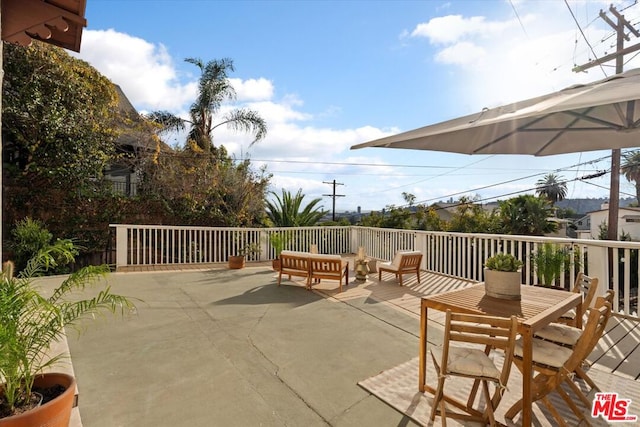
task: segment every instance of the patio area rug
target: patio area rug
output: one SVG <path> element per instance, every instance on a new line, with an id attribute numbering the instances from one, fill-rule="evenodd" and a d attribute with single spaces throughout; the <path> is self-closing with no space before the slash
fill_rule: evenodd
<path id="1" fill-rule="evenodd" d="M 377 375 L 359 382 L 358 385 L 421 425 L 429 425 L 429 418 L 434 397 L 429 393 L 422 393 L 417 390 L 418 380 L 418 357 L 384 371 Z M 601 387 L 602 391 L 616 391 L 619 397 L 632 400 L 630 414 L 640 416 L 640 382 L 612 375 L 600 370 L 590 369 L 589 375 Z M 521 397 L 522 377 L 515 365 L 511 372 L 508 388 L 498 408 L 496 416 L 498 421 L 509 426 L 519 425 L 521 414 L 517 415 L 513 422 L 504 419 L 504 412 Z M 473 381 L 451 377 L 445 382 L 445 393 L 466 401 Z M 569 425 L 579 425 L 578 420 L 558 394 L 554 392 L 549 398 Z M 555 426 L 556 422 L 543 404 L 534 403 L 534 426 Z M 480 424 L 451 419 L 447 419 L 447 424 L 455 426 L 475 426 Z M 589 408 L 584 411 L 593 425 L 604 426 L 609 425 L 601 418 L 591 419 Z M 427 369 L 427 378 L 433 378 L 434 368 L 430 362 Z M 442 424 L 438 415 L 433 425 L 438 426 Z M 615 423 L 620 426 L 637 425 L 636 423 Z M 435 380 L 426 382 L 435 387 Z M 569 395 L 573 396 L 569 389 Z"/>

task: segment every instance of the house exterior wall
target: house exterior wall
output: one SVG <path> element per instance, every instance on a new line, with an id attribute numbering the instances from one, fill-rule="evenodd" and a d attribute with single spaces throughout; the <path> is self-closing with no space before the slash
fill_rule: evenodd
<path id="1" fill-rule="evenodd" d="M 619 209 L 618 232 L 619 237 L 622 233 L 629 234 L 633 241 L 640 241 L 640 222 L 637 222 L 638 210 L 623 209 Z M 590 236 L 586 238 L 597 239 L 600 232 L 599 225 L 608 223 L 608 211 L 606 210 L 595 211 L 590 213 Z"/>

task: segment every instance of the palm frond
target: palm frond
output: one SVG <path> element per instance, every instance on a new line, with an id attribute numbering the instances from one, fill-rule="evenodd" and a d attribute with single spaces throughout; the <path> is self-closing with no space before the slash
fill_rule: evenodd
<path id="1" fill-rule="evenodd" d="M 246 109 L 237 109 L 230 112 L 225 115 L 222 122 L 215 125 L 212 129 L 225 125 L 235 131 L 240 131 L 252 133 L 255 139 L 251 142 L 250 146 L 254 144 L 265 137 L 267 133 L 267 125 L 264 119 L 262 119 L 258 113 L 254 111 Z"/>
<path id="2" fill-rule="evenodd" d="M 155 111 L 145 115 L 145 118 L 150 121 L 159 125 L 160 127 L 160 132 L 181 131 L 186 128 L 186 121 L 183 119 L 167 111 Z"/>

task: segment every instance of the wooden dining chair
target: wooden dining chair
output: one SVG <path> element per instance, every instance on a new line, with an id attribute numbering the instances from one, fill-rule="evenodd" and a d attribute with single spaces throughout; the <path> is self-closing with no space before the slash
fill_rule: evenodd
<path id="1" fill-rule="evenodd" d="M 534 333 L 534 337 L 538 338 L 563 346 L 573 349 L 577 343 L 584 330 L 563 324 L 557 323 L 552 323 L 539 330 Z M 601 391 L 594 381 L 590 378 L 585 369 L 586 362 L 576 367 L 575 372 L 576 376 L 582 380 L 590 387 L 590 391 L 600 392 Z M 613 306 L 615 295 L 615 291 L 608 289 L 604 296 L 597 298 L 593 308 L 599 308 L 607 304 Z M 591 404 L 580 390 L 575 389 L 575 383 L 569 380 L 568 384 L 583 402 L 587 407 Z"/>
<path id="2" fill-rule="evenodd" d="M 598 278 L 592 277 L 585 275 L 581 272 L 579 272 L 574 283 L 572 290 L 572 292 L 581 293 L 583 296 L 582 310 L 579 314 L 576 309 L 572 309 L 563 314 L 558 321 L 571 326 L 576 326 L 579 316 L 584 316 L 584 314 L 590 306 L 595 296 L 598 286 Z"/>
<path id="3" fill-rule="evenodd" d="M 557 392 L 580 421 L 588 425 L 592 425 L 561 385 L 572 381 L 571 377 L 582 364 L 593 350 L 602 336 L 611 313 L 611 305 L 605 301 L 599 308 L 590 308 L 585 328 L 580 335 L 574 347 L 570 348 L 540 339 L 534 338 L 533 343 L 533 368 L 536 373 L 532 382 L 533 401 L 542 401 L 556 421 L 561 426 L 567 426 L 566 422 L 548 398 L 549 393 Z M 514 363 L 522 373 L 523 370 L 523 351 L 522 338 L 516 341 L 515 348 Z M 515 416 L 523 409 L 523 400 L 521 399 L 510 407 L 505 414 L 505 418 L 512 421 Z M 579 393 L 580 400 L 584 403 L 583 399 Z M 577 390 L 572 387 L 574 392 Z"/>
<path id="4" fill-rule="evenodd" d="M 434 422 L 436 415 L 440 415 L 444 425 L 447 417 L 480 422 L 496 426 L 495 411 L 501 399 L 509 378 L 517 329 L 517 319 L 514 315 L 510 318 L 454 313 L 447 309 L 443 343 L 442 347 L 432 346 L 430 350 L 438 378 L 430 420 Z M 470 398 L 466 403 L 444 394 L 445 380 L 450 377 L 461 377 L 480 381 L 485 403 L 484 411 L 473 408 L 475 398 Z M 485 351 L 487 347 L 504 351 L 504 362 L 501 368 L 497 367 Z M 446 411 L 445 403 L 451 404 L 461 411 Z M 490 394 L 489 383 L 493 383 L 495 390 Z M 455 342 L 467 345 L 449 345 Z"/>

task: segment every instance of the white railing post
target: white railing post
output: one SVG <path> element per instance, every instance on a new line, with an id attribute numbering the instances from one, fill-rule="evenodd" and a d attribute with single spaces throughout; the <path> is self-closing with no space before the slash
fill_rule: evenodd
<path id="1" fill-rule="evenodd" d="M 110 227 L 114 227 L 116 231 L 116 270 L 121 267 L 127 266 L 128 258 L 128 240 L 127 242 L 128 229 L 126 226 L 120 225 L 110 225 Z"/>
<path id="2" fill-rule="evenodd" d="M 587 246 L 588 254 L 588 262 L 586 270 L 589 276 L 601 278 L 598 284 L 598 289 L 596 293 L 596 296 L 603 295 L 609 287 L 609 284 L 607 278 L 609 278 L 608 253 L 608 248 L 600 246 Z"/>

